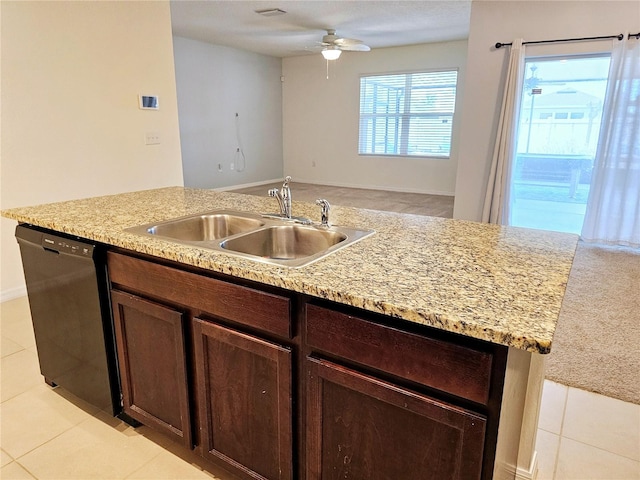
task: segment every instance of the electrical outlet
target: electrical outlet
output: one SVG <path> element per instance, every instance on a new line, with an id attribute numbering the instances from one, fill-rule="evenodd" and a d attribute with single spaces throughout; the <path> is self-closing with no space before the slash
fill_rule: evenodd
<path id="1" fill-rule="evenodd" d="M 161 143 L 160 140 L 160 133 L 158 132 L 147 132 L 145 135 L 145 144 L 148 145 L 156 145 Z"/>
<path id="2" fill-rule="evenodd" d="M 231 163 L 230 166 L 230 170 L 233 171 L 234 169 L 234 165 L 235 167 L 234 163 Z"/>
<path id="3" fill-rule="evenodd" d="M 311 163 L 312 168 L 313 167 L 316 167 L 316 162 L 314 159 Z"/>
<path id="4" fill-rule="evenodd" d="M 218 165 L 218 171 L 221 172 L 222 172 L 223 168 L 222 169 L 222 165 L 220 162 Z"/>

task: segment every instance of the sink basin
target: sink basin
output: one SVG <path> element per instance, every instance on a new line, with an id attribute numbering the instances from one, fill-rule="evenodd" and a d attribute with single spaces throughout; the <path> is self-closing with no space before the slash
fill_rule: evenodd
<path id="1" fill-rule="evenodd" d="M 323 230 L 318 228 L 295 225 L 281 225 L 266 228 L 244 235 L 223 241 L 220 246 L 225 249 L 268 259 L 289 260 L 304 258 L 323 252 L 347 239 L 347 235 L 337 231 Z"/>
<path id="2" fill-rule="evenodd" d="M 206 242 L 226 238 L 240 233 L 252 231 L 263 226 L 264 222 L 259 219 L 225 212 L 216 212 L 180 218 L 150 225 L 146 225 L 127 230 L 136 233 L 145 233 L 156 236 L 189 242 Z"/>
<path id="3" fill-rule="evenodd" d="M 181 244 L 190 245 L 217 251 L 266 263 L 289 267 L 301 267 L 309 264 L 374 233 L 374 230 L 361 230 L 338 226 L 324 227 L 295 223 L 291 220 L 230 210 L 218 210 L 129 228 L 124 231 L 144 236 L 159 238 Z"/>

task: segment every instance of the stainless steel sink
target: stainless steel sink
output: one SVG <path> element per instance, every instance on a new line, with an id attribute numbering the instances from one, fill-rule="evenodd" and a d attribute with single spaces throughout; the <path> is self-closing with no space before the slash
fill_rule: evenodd
<path id="1" fill-rule="evenodd" d="M 307 265 L 374 233 L 374 230 L 363 230 L 337 226 L 300 225 L 286 219 L 276 219 L 271 216 L 264 217 L 246 212 L 239 212 L 228 210 L 218 210 L 211 212 L 128 228 L 128 232 L 151 237 L 161 238 L 181 244 L 194 245 L 266 263 L 290 267 L 299 267 Z"/>
<path id="2" fill-rule="evenodd" d="M 259 218 L 252 218 L 243 214 L 239 215 L 234 212 L 224 211 L 218 211 L 174 219 L 162 222 L 135 227 L 126 230 L 135 233 L 139 233 L 188 242 L 207 242 L 232 236 L 240 233 L 252 231 L 264 225 L 263 221 Z"/>
<path id="3" fill-rule="evenodd" d="M 228 250 L 269 259 L 290 260 L 308 257 L 326 251 L 331 247 L 344 241 L 348 238 L 344 233 L 297 225 L 282 225 L 268 227 L 260 230 L 223 241 L 221 247 Z"/>

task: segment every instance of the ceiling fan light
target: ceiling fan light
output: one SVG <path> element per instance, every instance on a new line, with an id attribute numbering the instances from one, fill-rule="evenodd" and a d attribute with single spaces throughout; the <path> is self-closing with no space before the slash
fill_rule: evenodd
<path id="1" fill-rule="evenodd" d="M 333 48 L 324 48 L 321 53 L 326 60 L 335 60 L 339 58 L 341 54 L 341 50 Z"/>

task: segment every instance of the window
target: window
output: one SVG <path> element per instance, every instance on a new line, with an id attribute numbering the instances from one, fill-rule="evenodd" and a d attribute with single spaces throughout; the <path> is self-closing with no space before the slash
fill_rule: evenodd
<path id="1" fill-rule="evenodd" d="M 590 189 L 594 160 L 598 145 L 603 106 L 608 77 L 610 58 L 608 54 L 561 57 L 531 57 L 526 59 L 521 100 L 514 170 L 511 177 L 510 214 L 510 224 L 517 226 L 577 233 L 581 231 Z"/>
<path id="2" fill-rule="evenodd" d="M 455 103 L 457 80 L 457 70 L 370 76 L 361 77 L 360 86 L 360 112 L 359 155 L 423 156 L 448 158 L 450 154 L 453 118 Z"/>

